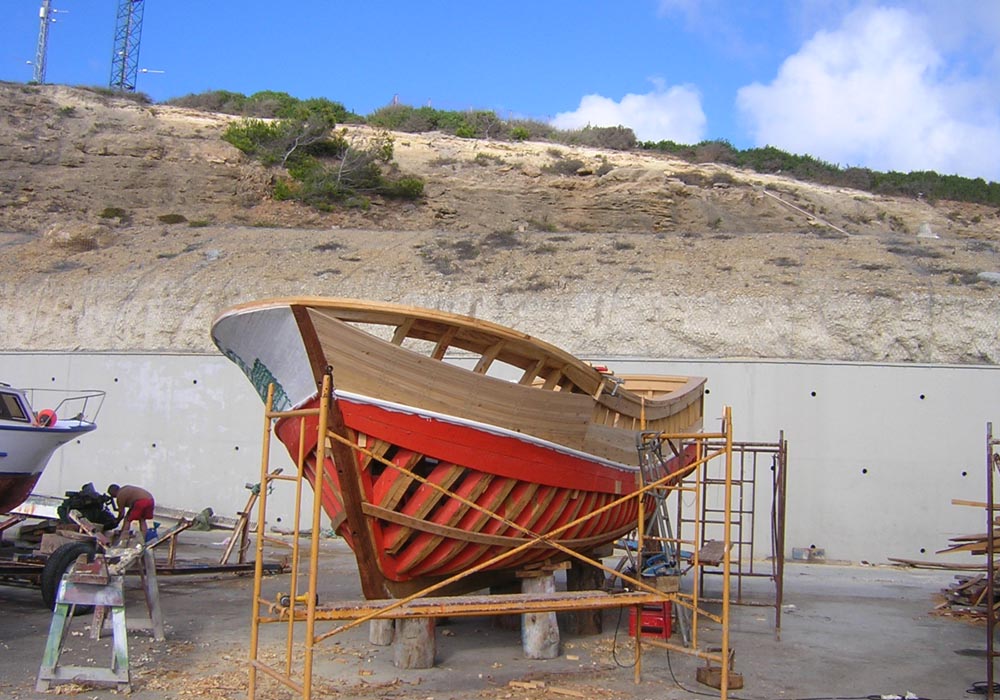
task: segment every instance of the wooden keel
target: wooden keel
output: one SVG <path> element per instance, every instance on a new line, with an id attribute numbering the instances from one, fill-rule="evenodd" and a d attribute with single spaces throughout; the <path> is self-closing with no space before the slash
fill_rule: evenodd
<path id="1" fill-rule="evenodd" d="M 344 443 L 338 440 L 328 440 L 343 496 L 343 505 L 356 557 L 359 563 L 359 573 L 364 594 L 368 599 L 389 598 L 385 578 L 377 567 L 378 558 L 371 524 L 362 511 L 363 497 L 360 472 L 354 452 Z M 335 435 L 349 440 L 346 425 L 335 395 L 331 389 L 331 395 L 328 417 L 328 430 Z M 367 561 L 369 565 L 360 565 Z"/>

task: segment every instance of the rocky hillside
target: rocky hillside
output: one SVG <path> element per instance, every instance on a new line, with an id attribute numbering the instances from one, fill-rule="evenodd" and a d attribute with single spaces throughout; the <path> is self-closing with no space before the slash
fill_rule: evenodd
<path id="1" fill-rule="evenodd" d="M 150 106 L 68 87 L 0 84 L 0 228 L 3 350 L 126 350 L 213 351 L 208 332 L 214 314 L 230 304 L 275 295 L 335 295 L 394 301 L 467 313 L 516 327 L 580 354 L 595 356 L 750 357 L 878 361 L 992 363 L 1000 361 L 1000 217 L 994 207 L 885 197 L 706 164 L 694 165 L 661 155 L 574 148 L 549 144 L 472 141 L 439 134 L 396 134 L 395 153 L 399 171 L 425 179 L 425 198 L 417 203 L 375 202 L 369 209 L 320 213 L 268 198 L 273 173 L 249 160 L 219 137 L 229 117 L 164 106 Z"/>

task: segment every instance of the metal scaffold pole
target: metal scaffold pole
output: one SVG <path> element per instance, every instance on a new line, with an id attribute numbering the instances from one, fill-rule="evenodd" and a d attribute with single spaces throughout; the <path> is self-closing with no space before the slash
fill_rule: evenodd
<path id="1" fill-rule="evenodd" d="M 993 437 L 993 425 L 990 421 L 986 427 L 986 508 L 987 521 L 986 538 L 987 542 L 986 551 L 987 557 L 986 576 L 987 622 L 986 675 L 986 695 L 989 700 L 995 698 L 994 661 L 997 655 L 994 639 L 997 621 L 995 594 L 996 562 L 994 529 L 996 516 L 994 487 L 995 473 L 1000 466 L 1000 453 L 995 452 L 1000 440 Z"/>

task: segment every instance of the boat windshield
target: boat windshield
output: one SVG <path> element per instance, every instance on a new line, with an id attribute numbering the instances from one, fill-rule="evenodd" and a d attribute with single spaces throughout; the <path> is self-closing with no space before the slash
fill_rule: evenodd
<path id="1" fill-rule="evenodd" d="M 29 418 L 21 401 L 17 394 L 10 392 L 0 392 L 0 420 L 29 422 Z"/>

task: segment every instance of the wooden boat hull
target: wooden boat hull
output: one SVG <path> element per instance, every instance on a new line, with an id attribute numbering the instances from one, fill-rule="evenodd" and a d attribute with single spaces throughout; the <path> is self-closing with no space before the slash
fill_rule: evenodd
<path id="1" fill-rule="evenodd" d="M 337 402 L 356 446 L 363 449 L 360 470 L 365 512 L 378 556 L 377 565 L 390 593 L 398 595 L 484 564 L 538 536 L 580 520 L 551 539 L 574 551 L 587 552 L 612 542 L 636 528 L 639 505 L 638 498 L 621 499 L 638 488 L 636 470 L 524 435 L 338 391 Z M 293 457 L 306 453 L 306 476 L 315 486 L 317 420 L 315 416 L 281 418 L 274 431 Z M 511 579 L 515 570 L 567 559 L 569 555 L 543 542 L 484 567 L 494 580 Z M 331 458 L 323 460 L 324 486 L 320 501 L 337 530 L 354 547 L 353 535 L 348 527 L 337 470 Z M 672 472 L 694 457 L 688 453 L 670 463 Z M 648 514 L 653 504 L 647 498 L 643 506 Z M 582 516 L 602 510 L 598 516 L 584 520 Z M 317 398 L 302 408 L 316 408 Z M 394 469 L 372 455 L 396 465 Z"/>
<path id="2" fill-rule="evenodd" d="M 355 300 L 301 298 L 255 302 L 224 312 L 213 325 L 213 341 L 245 373 L 263 398 L 272 386 L 276 410 L 316 408 L 323 375 L 330 371 L 342 426 L 328 429 L 327 445 L 317 458 L 317 415 L 282 417 L 274 429 L 294 460 L 305 454 L 305 473 L 314 486 L 320 462 L 324 473 L 321 505 L 356 553 L 365 593 L 370 598 L 401 594 L 473 569 L 483 574 L 462 584 L 467 591 L 512 576 L 514 571 L 571 556 L 551 542 L 577 552 L 593 551 L 637 527 L 639 499 L 626 497 L 638 488 L 637 435 L 642 431 L 694 432 L 701 429 L 704 379 L 681 377 L 617 378 L 527 334 L 473 318 L 432 310 Z M 549 532 L 551 536 L 498 562 L 491 559 Z M 464 366 L 444 360 L 448 349 L 472 355 Z M 338 453 L 328 443 L 342 439 L 356 449 Z M 692 455 L 681 454 L 666 469 L 677 468 Z"/>

